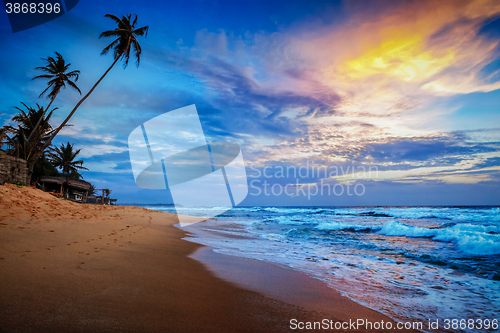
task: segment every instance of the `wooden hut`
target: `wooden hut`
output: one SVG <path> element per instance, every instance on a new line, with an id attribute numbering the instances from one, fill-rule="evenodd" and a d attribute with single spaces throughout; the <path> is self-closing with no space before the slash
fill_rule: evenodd
<path id="1" fill-rule="evenodd" d="M 42 184 L 42 190 L 47 192 L 51 192 L 57 194 L 64 195 L 64 189 L 66 189 L 66 198 L 77 202 L 85 203 L 87 202 L 88 192 L 91 187 L 90 183 L 83 180 L 71 179 L 68 180 L 64 177 L 57 177 L 45 176 L 41 177 L 39 182 Z"/>
<path id="2" fill-rule="evenodd" d="M 63 192 L 63 186 L 66 180 L 64 177 L 42 176 L 38 182 L 42 184 L 42 190 L 46 192 L 58 193 L 62 194 Z"/>

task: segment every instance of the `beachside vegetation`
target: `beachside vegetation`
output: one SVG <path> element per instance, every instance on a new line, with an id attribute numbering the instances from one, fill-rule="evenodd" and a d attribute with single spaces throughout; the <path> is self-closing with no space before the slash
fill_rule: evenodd
<path id="1" fill-rule="evenodd" d="M 80 106 L 91 94 L 99 84 L 120 59 L 124 61 L 123 65 L 125 69 L 127 66 L 132 52 L 136 60 L 136 66 L 138 67 L 140 62 L 140 58 L 142 51 L 137 38 L 141 36 L 147 37 L 147 34 L 149 27 L 145 26 L 140 28 L 136 28 L 138 18 L 136 14 L 132 21 L 132 14 L 118 18 L 117 16 L 110 14 L 106 14 L 105 17 L 112 19 L 118 26 L 113 30 L 104 31 L 99 37 L 116 37 L 116 39 L 106 47 L 104 49 L 101 53 L 101 55 L 105 55 L 111 50 L 113 50 L 114 61 L 111 65 L 82 99 L 75 106 L 65 119 L 53 133 L 44 145 L 44 148 L 48 147 L 51 143 L 52 140 L 68 122 Z M 28 169 L 31 169 L 31 165 L 33 163 L 28 162 Z"/>
<path id="2" fill-rule="evenodd" d="M 53 147 L 49 155 L 50 160 L 55 167 L 61 169 L 63 174 L 67 179 L 72 178 L 78 179 L 83 178 L 79 172 L 81 170 L 89 170 L 85 167 L 83 167 L 83 160 L 75 160 L 82 149 L 74 150 L 72 145 L 69 141 L 66 145 L 63 144 L 59 147 Z"/>
<path id="3" fill-rule="evenodd" d="M 14 156 L 29 160 L 34 153 L 42 149 L 43 145 L 49 137 L 53 130 L 49 122 L 55 108 L 46 115 L 46 109 L 37 104 L 36 103 L 36 108 L 29 106 L 22 102 L 21 102 L 25 110 L 16 106 L 15 108 L 20 112 L 11 119 L 17 124 L 17 127 L 10 127 L 10 132 L 14 135 L 8 139 L 10 150 L 6 151 Z"/>
<path id="4" fill-rule="evenodd" d="M 87 169 L 83 165 L 83 160 L 75 160 L 81 149 L 74 150 L 71 143 L 64 144 L 59 147 L 53 147 L 52 142 L 55 137 L 64 127 L 69 126 L 68 122 L 77 110 L 118 62 L 123 60 L 123 68 L 127 67 L 131 56 L 135 61 L 135 65 L 139 66 L 142 51 L 138 41 L 138 37 L 147 37 L 149 26 L 137 27 L 138 16 L 130 14 L 119 17 L 111 14 L 106 14 L 105 17 L 111 19 L 116 25 L 115 29 L 105 31 L 100 34 L 99 38 L 114 38 L 114 40 L 102 50 L 101 55 L 105 55 L 112 51 L 114 60 L 104 73 L 84 96 L 76 104 L 59 126 L 53 128 L 49 122 L 53 113 L 57 108 L 50 109 L 62 89 L 68 86 L 82 94 L 81 90 L 76 84 L 81 74 L 80 70 L 70 70 L 70 65 L 59 52 L 55 52 L 55 57 L 42 58 L 45 64 L 34 69 L 44 72 L 31 80 L 47 79 L 47 87 L 40 93 L 39 98 L 46 96 L 50 101 L 46 108 L 37 104 L 36 107 L 29 106 L 21 102 L 25 109 L 15 107 L 20 112 L 11 119 L 17 126 L 8 125 L 0 128 L 0 149 L 13 156 L 25 159 L 27 163 L 29 181 L 32 185 L 42 176 L 58 176 L 62 174 L 69 179 L 78 179 L 82 177 L 79 171 Z M 61 174 L 57 169 L 61 169 Z"/>
<path id="5" fill-rule="evenodd" d="M 41 66 L 34 69 L 42 71 L 46 74 L 36 76 L 31 80 L 42 79 L 48 79 L 47 87 L 39 96 L 40 99 L 50 88 L 50 93 L 46 96 L 51 100 L 45 110 L 48 110 L 59 93 L 61 89 L 66 87 L 66 84 L 76 90 L 81 94 L 80 90 L 75 83 L 78 80 L 80 72 L 79 70 L 68 71 L 70 63 L 67 63 L 60 53 L 56 52 L 56 60 L 53 57 L 41 58 L 47 63 L 46 66 Z M 34 134 L 40 123 L 37 123 L 34 128 Z M 75 82 L 71 81 L 74 77 Z M 31 140 L 31 134 L 29 138 Z"/>

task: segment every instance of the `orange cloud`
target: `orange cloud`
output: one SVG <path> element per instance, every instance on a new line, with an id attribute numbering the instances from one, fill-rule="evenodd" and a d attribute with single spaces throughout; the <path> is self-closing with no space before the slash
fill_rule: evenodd
<path id="1" fill-rule="evenodd" d="M 436 74 L 453 63 L 455 57 L 456 51 L 450 48 L 442 52 L 434 52 L 430 50 L 425 50 L 423 38 L 418 34 L 408 36 L 392 37 L 381 43 L 379 46 L 369 50 L 358 58 L 347 60 L 337 68 L 341 76 L 356 79 L 365 78 L 372 75 L 381 74 L 401 79 L 405 81 L 421 81 L 430 77 Z"/>
<path id="2" fill-rule="evenodd" d="M 464 3 L 459 1 L 443 2 L 439 1 L 419 2 L 409 6 L 395 9 L 394 13 L 385 13 L 383 17 L 367 20 L 367 23 L 359 22 L 360 18 L 354 17 L 355 27 L 350 29 L 335 31 L 319 39 L 311 41 L 306 49 L 321 56 L 328 52 L 332 53 L 325 59 L 314 59 L 326 68 L 322 73 L 323 79 L 333 86 L 349 86 L 354 84 L 358 87 L 368 80 L 371 85 L 377 82 L 385 84 L 392 81 L 414 83 L 412 89 L 422 89 L 428 93 L 447 94 L 484 91 L 489 89 L 477 77 L 478 65 L 484 63 L 493 56 L 493 52 L 499 41 L 491 41 L 477 35 L 481 21 L 500 13 L 500 2 L 496 1 L 477 0 Z M 457 69 L 454 74 L 440 76 L 445 70 L 452 67 Z M 314 51 L 325 45 L 332 45 L 319 53 Z M 491 85 L 489 90 L 498 89 L 497 85 Z"/>
<path id="3" fill-rule="evenodd" d="M 477 34 L 484 21 L 500 13 L 500 1 L 494 0 L 454 1 L 441 1 L 429 0 L 405 4 L 376 16 L 368 12 L 352 12 L 348 21 L 340 26 L 325 28 L 322 32 L 304 33 L 299 37 L 285 34 L 283 39 L 288 45 L 272 49 L 282 51 L 280 63 L 272 63 L 281 67 L 300 66 L 311 80 L 288 80 L 286 87 L 313 94 L 319 88 L 309 82 L 315 82 L 334 91 L 341 96 L 341 102 L 331 106 L 336 111 L 334 116 L 304 119 L 308 125 L 308 132 L 294 142 L 276 142 L 276 147 L 266 148 L 272 157 L 282 159 L 321 158 L 337 161 L 347 160 L 370 145 L 382 143 L 401 138 L 431 138 L 437 133 L 450 130 L 443 118 L 456 110 L 446 106 L 436 97 L 500 89 L 500 83 L 490 83 L 478 74 L 481 69 L 499 55 L 495 52 L 499 42 Z M 465 169 L 461 164 L 449 168 Z M 445 175 L 434 175 L 438 178 Z"/>

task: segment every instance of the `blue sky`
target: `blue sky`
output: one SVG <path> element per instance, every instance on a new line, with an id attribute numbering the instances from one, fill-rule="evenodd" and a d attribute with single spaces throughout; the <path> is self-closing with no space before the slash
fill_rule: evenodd
<path id="1" fill-rule="evenodd" d="M 500 51 L 500 6 L 499 2 L 365 1 L 82 1 L 70 12 L 48 23 L 22 32 L 12 33 L 5 13 L 0 14 L 0 36 L 3 46 L 0 64 L 2 98 L 0 102 L 0 125 L 7 125 L 21 103 L 47 105 L 48 99 L 37 99 L 46 82 L 30 80 L 39 73 L 33 69 L 44 64 L 41 59 L 59 52 L 81 75 L 77 83 L 85 94 L 112 62 L 112 55 L 100 56 L 100 51 L 112 41 L 98 38 L 100 32 L 114 28 L 114 23 L 103 15 L 139 14 L 138 26 L 149 25 L 149 35 L 139 41 L 143 50 L 139 69 L 131 63 L 125 70 L 118 64 L 79 109 L 66 129 L 54 140 L 56 145 L 69 141 L 75 144 L 90 171 L 83 172 L 84 178 L 99 187 L 109 187 L 120 203 L 162 203 L 171 201 L 168 191 L 146 190 L 136 186 L 129 161 L 127 138 L 132 130 L 146 121 L 165 112 L 192 104 L 196 104 L 205 134 L 209 140 L 235 142 L 241 147 L 250 180 L 262 187 L 265 179 L 253 170 L 277 170 L 281 167 L 342 167 L 346 174 L 300 178 L 298 183 L 309 187 L 322 181 L 332 184 L 362 184 L 365 189 L 363 196 L 352 195 L 303 197 L 249 195 L 243 204 L 354 205 L 459 205 L 500 204 Z M 77 92 L 67 89 L 60 93 L 53 105 L 59 108 L 53 115 L 53 126 L 57 125 L 80 99 Z M 296 184 L 298 179 L 271 177 L 270 184 Z M 377 173 L 366 174 L 358 170 L 376 166 Z"/>

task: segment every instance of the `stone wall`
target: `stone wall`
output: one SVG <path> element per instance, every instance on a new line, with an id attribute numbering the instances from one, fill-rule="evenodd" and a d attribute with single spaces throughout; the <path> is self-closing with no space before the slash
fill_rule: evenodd
<path id="1" fill-rule="evenodd" d="M 27 170 L 27 162 L 23 159 L 18 158 L 8 155 L 2 151 L 0 151 L 0 185 L 9 182 L 28 183 Z"/>

